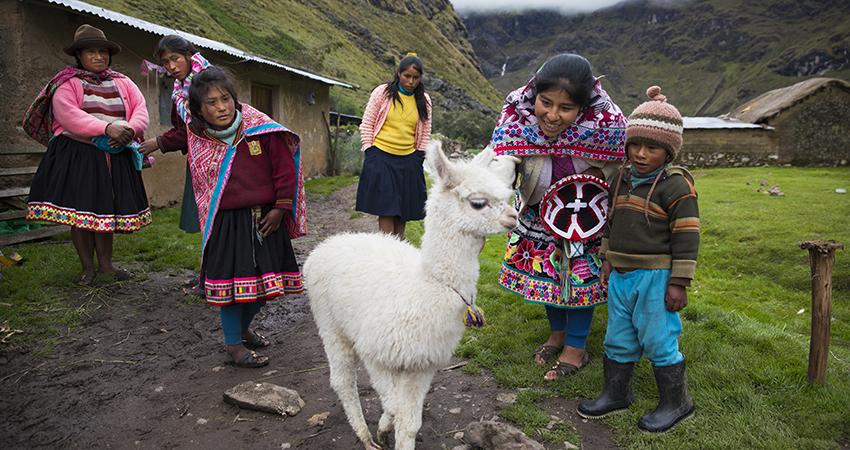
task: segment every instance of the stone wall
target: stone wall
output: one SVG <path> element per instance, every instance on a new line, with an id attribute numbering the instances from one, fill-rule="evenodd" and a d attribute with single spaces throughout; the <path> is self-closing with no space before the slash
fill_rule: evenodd
<path id="1" fill-rule="evenodd" d="M 728 167 L 751 166 L 757 166 L 767 164 L 776 164 L 778 160 L 777 149 L 774 132 L 768 129 L 730 129 L 685 129 L 683 137 L 683 147 L 678 159 L 681 164 L 689 166 L 709 167 L 722 166 Z"/>
<path id="2" fill-rule="evenodd" d="M 847 165 L 850 160 L 850 92 L 841 88 L 832 86 L 824 89 L 782 112 L 768 121 L 768 125 L 775 127 L 778 145 L 779 159 L 781 163 L 797 165 Z"/>

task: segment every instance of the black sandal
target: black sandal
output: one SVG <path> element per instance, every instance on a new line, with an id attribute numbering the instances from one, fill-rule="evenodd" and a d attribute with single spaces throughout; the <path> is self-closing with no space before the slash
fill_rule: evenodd
<path id="1" fill-rule="evenodd" d="M 563 362 L 558 360 L 555 365 L 551 367 L 547 373 L 551 372 L 555 372 L 555 378 L 551 379 L 546 379 L 544 373 L 544 381 L 554 381 L 560 378 L 575 375 L 580 370 L 588 365 L 590 357 L 586 352 L 582 358 L 581 366 L 576 366 L 570 363 Z"/>
<path id="2" fill-rule="evenodd" d="M 265 337 L 253 330 L 249 330 L 249 338 L 243 338 L 242 342 L 245 347 L 249 349 L 254 350 L 263 348 L 267 347 L 271 345 L 271 341 Z"/>
<path id="3" fill-rule="evenodd" d="M 542 344 L 534 351 L 533 356 L 541 356 L 543 363 L 537 363 L 536 357 L 534 360 L 536 364 L 541 365 L 548 363 L 562 352 L 563 346 L 558 347 Z"/>
<path id="4" fill-rule="evenodd" d="M 267 356 L 263 356 L 259 355 L 252 351 L 245 353 L 238 361 L 234 360 L 234 365 L 241 368 L 258 368 L 266 366 L 269 364 L 269 359 Z"/>

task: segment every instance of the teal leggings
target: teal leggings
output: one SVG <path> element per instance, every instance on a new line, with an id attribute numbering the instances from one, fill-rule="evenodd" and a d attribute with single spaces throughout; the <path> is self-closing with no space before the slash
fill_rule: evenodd
<path id="1" fill-rule="evenodd" d="M 606 355 L 619 363 L 637 362 L 643 354 L 657 367 L 663 367 L 679 364 L 684 358 L 678 347 L 678 338 L 682 331 L 682 325 L 678 313 L 667 311 L 665 302 L 666 292 L 671 270 L 665 269 L 639 269 L 625 273 L 620 273 L 613 269 L 610 275 L 608 290 L 608 324 L 604 344 Z"/>
<path id="2" fill-rule="evenodd" d="M 248 330 L 255 316 L 266 302 L 264 300 L 251 303 L 236 303 L 226 306 L 220 308 L 221 321 L 224 337 L 225 345 L 237 345 L 242 343 L 242 332 Z"/>

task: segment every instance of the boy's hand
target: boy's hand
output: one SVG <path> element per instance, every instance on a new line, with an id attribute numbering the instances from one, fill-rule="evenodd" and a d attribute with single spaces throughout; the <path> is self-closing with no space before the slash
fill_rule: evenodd
<path id="1" fill-rule="evenodd" d="M 259 223 L 260 227 L 259 230 L 263 237 L 267 237 L 278 229 L 281 222 L 284 216 L 285 211 L 281 209 L 271 209 L 265 216 L 260 219 Z"/>
<path id="2" fill-rule="evenodd" d="M 666 300 L 665 298 L 666 307 L 669 311 L 676 312 L 687 306 L 687 292 L 685 287 L 674 284 L 668 284 L 666 292 Z"/>
<path id="3" fill-rule="evenodd" d="M 600 282 L 603 288 L 606 289 L 608 288 L 608 281 L 612 267 L 610 263 L 606 259 L 602 265 L 600 271 Z"/>

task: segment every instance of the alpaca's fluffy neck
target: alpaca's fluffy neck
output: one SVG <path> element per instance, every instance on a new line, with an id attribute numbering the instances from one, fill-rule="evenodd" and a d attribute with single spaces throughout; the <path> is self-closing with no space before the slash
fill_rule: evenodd
<path id="1" fill-rule="evenodd" d="M 443 217 L 442 211 L 433 211 L 429 210 L 424 221 L 425 229 L 421 245 L 421 260 L 423 273 L 436 281 L 454 289 L 468 301 L 471 301 L 475 294 L 479 275 L 479 262 L 478 258 L 484 238 L 457 231 L 453 226 L 449 218 Z"/>

